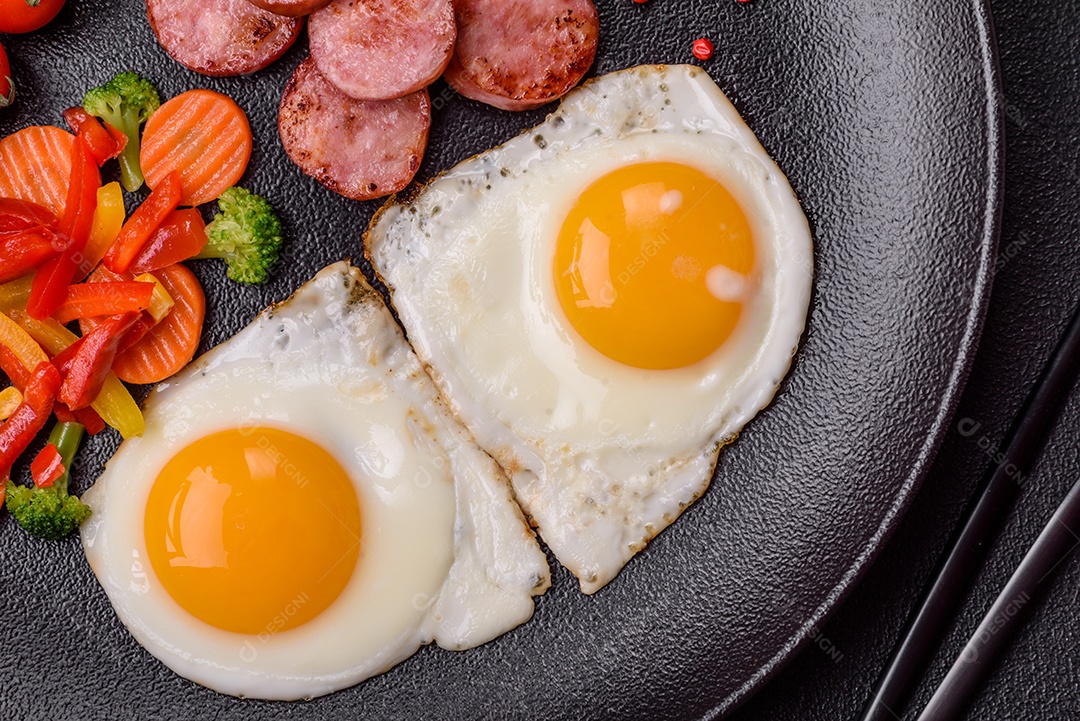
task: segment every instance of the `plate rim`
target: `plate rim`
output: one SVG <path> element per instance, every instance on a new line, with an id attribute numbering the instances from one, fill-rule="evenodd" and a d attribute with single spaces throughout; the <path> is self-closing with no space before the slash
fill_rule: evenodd
<path id="1" fill-rule="evenodd" d="M 993 264 L 998 252 L 1004 201 L 1004 110 L 1005 102 L 999 51 L 989 0 L 970 0 L 982 63 L 982 76 L 987 120 L 984 136 L 987 148 L 986 189 L 982 211 L 982 232 L 979 242 L 979 266 L 958 353 L 950 371 L 946 391 L 939 405 L 931 428 L 917 455 L 917 461 L 902 482 L 878 528 L 859 551 L 838 582 L 784 645 L 749 678 L 702 714 L 701 721 L 712 721 L 730 716 L 753 697 L 810 644 L 813 632 L 827 622 L 871 567 L 898 527 L 928 474 L 945 439 L 965 388 L 979 347 L 993 285 Z"/>

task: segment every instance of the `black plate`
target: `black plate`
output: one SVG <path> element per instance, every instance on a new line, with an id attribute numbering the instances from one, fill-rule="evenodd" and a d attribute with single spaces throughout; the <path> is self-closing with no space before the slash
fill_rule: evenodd
<path id="1" fill-rule="evenodd" d="M 763 684 L 802 643 L 830 644 L 816 629 L 866 566 L 895 524 L 933 455 L 966 375 L 989 289 L 1000 196 L 1000 92 L 988 13 L 982 1 L 927 3 L 839 0 L 812 3 L 718 0 L 601 0 L 602 39 L 596 74 L 640 63 L 691 61 L 690 42 L 703 34 L 716 40 L 717 56 L 705 64 L 788 176 L 811 220 L 817 244 L 816 289 L 806 341 L 778 398 L 722 456 L 713 488 L 598 595 L 586 598 L 561 568 L 530 623 L 477 650 L 458 654 L 428 647 L 389 673 L 323 699 L 291 705 L 235 700 L 186 682 L 144 652 L 121 626 L 73 540 L 57 544 L 28 539 L 6 514 L 0 515 L 0 650 L 3 660 L 1 718 L 455 718 L 683 718 L 726 714 Z M 326 263 L 359 254 L 360 234 L 377 204 L 346 202 L 300 174 L 285 158 L 275 132 L 276 107 L 287 76 L 306 53 L 304 39 L 277 64 L 251 78 L 209 79 L 184 70 L 157 47 L 139 1 L 70 0 L 57 22 L 39 34 L 4 38 L 21 91 L 16 107 L 0 113 L 0 135 L 30 124 L 60 122 L 59 112 L 116 71 L 131 68 L 152 78 L 167 97 L 198 85 L 228 92 L 248 111 L 257 137 L 253 162 L 245 183 L 283 209 L 290 246 L 273 282 L 259 290 L 227 283 L 218 264 L 194 263 L 209 295 L 205 350 L 242 328 L 265 304 L 283 298 Z M 461 99 L 440 82 L 433 89 L 435 123 L 422 178 L 519 133 L 542 118 L 544 111 L 510 115 Z M 112 435 L 94 439 L 78 457 L 74 485 L 81 492 L 96 477 L 118 440 Z"/>

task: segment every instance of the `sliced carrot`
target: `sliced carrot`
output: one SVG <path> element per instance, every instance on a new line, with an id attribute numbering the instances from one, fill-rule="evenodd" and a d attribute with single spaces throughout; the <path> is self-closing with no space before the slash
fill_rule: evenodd
<path id="1" fill-rule="evenodd" d="M 205 315 L 205 298 L 202 288 L 194 274 L 183 264 L 175 264 L 153 272 L 175 302 L 172 309 L 161 322 L 153 325 L 141 340 L 119 353 L 112 369 L 121 380 L 136 384 L 156 383 L 173 375 L 190 362 L 198 348 Z M 88 283 L 130 280 L 131 275 L 113 273 L 100 266 L 89 278 Z M 81 320 L 80 326 L 84 336 L 97 324 L 92 320 Z"/>
<path id="2" fill-rule="evenodd" d="M 7 197 L 30 201 L 41 205 L 58 217 L 63 215 L 71 171 L 72 146 L 75 137 L 62 129 L 50 126 L 35 126 L 18 131 L 0 141 L 0 197 Z M 92 172 L 97 175 L 99 170 L 94 165 Z"/>
<path id="3" fill-rule="evenodd" d="M 181 205 L 199 205 L 216 199 L 225 189 L 238 183 L 246 169 L 252 151 L 252 135 L 246 114 L 231 98 L 211 90 L 197 89 L 182 94 L 163 104 L 150 118 L 145 127 L 140 154 L 140 163 L 149 187 L 156 188 L 170 172 L 176 171 L 180 173 L 183 190 Z"/>

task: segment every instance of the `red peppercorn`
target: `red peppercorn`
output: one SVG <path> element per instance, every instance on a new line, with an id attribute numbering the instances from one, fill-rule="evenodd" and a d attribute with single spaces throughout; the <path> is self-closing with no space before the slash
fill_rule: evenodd
<path id="1" fill-rule="evenodd" d="M 634 0 L 632 1 L 638 4 L 643 4 L 649 0 Z"/>
<path id="2" fill-rule="evenodd" d="M 708 60 L 713 56 L 714 50 L 714 45 L 708 38 L 699 38 L 693 42 L 692 49 L 693 55 L 700 60 Z"/>

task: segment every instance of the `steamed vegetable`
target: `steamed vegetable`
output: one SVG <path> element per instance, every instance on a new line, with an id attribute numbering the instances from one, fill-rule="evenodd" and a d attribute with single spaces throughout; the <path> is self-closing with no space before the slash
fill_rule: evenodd
<path id="1" fill-rule="evenodd" d="M 154 271 L 153 276 L 163 286 L 172 304 L 160 321 L 155 323 L 150 313 L 143 312 L 144 325 L 133 329 L 124 340 L 132 345 L 120 349 L 113 367 L 115 374 L 123 381 L 139 384 L 156 383 L 175 374 L 192 360 L 200 342 L 205 316 L 205 297 L 199 281 L 187 267 L 179 263 Z M 116 275 L 102 265 L 89 277 L 89 282 L 111 282 L 130 279 L 130 274 Z M 79 324 L 83 334 L 88 334 L 98 323 L 98 319 L 82 319 Z"/>
<path id="2" fill-rule="evenodd" d="M 63 213 L 59 220 L 57 236 L 68 239 L 67 245 L 60 255 L 50 260 L 35 271 L 26 310 L 34 318 L 43 319 L 52 315 L 64 300 L 68 287 L 79 268 L 82 252 L 86 246 L 91 234 L 97 201 L 97 191 L 100 186 L 100 177 L 96 165 L 92 159 L 84 135 L 80 134 L 76 138 L 71 150 L 71 172 Z"/>
<path id="3" fill-rule="evenodd" d="M 58 451 L 64 470 L 49 486 L 24 487 L 9 480 L 6 485 L 7 508 L 22 527 L 32 534 L 48 540 L 58 540 L 75 531 L 90 514 L 90 509 L 77 498 L 68 492 L 69 471 L 71 463 L 83 436 L 83 426 L 77 423 L 58 423 L 51 432 L 49 441 Z"/>
<path id="4" fill-rule="evenodd" d="M 246 284 L 261 284 L 267 282 L 270 268 L 278 259 L 282 241 L 282 230 L 280 222 L 273 209 L 265 199 L 240 187 L 233 187 L 226 190 L 218 200 L 220 211 L 206 228 L 209 243 L 197 257 L 202 258 L 220 258 L 226 260 L 228 278 Z"/>
<path id="5" fill-rule="evenodd" d="M 154 190 L 172 171 L 180 174 L 183 191 L 182 206 L 195 206 L 210 202 L 222 194 L 225 189 L 238 183 L 246 170 L 252 152 L 253 140 L 248 118 L 242 109 L 230 97 L 208 89 L 195 89 L 181 94 L 165 102 L 147 124 L 143 135 L 140 159 L 147 183 Z"/>
<path id="6" fill-rule="evenodd" d="M 180 175 L 174 171 L 156 186 L 147 198 L 132 214 L 124 224 L 116 240 L 106 253 L 103 260 L 105 267 L 116 273 L 126 273 L 140 252 L 165 219 L 175 210 L 181 199 Z"/>
<path id="7" fill-rule="evenodd" d="M 160 97 L 157 90 L 148 80 L 133 72 L 121 72 L 102 86 L 92 89 L 84 96 L 83 106 L 86 111 L 119 130 L 127 137 L 127 142 L 119 157 L 121 170 L 121 180 L 126 190 L 135 191 L 143 185 L 144 178 L 140 163 L 140 128 L 161 105 Z"/>
<path id="8" fill-rule="evenodd" d="M 63 214 L 72 172 L 72 148 L 75 142 L 75 136 L 59 128 L 50 126 L 30 126 L 0 139 L 0 197 L 29 201 L 42 206 L 59 219 Z M 83 171 L 89 174 L 98 174 L 97 166 L 91 162 L 92 167 Z"/>
<path id="9" fill-rule="evenodd" d="M 22 403 L 0 427 L 0 478 L 8 478 L 12 467 L 19 456 L 29 445 L 38 432 L 43 429 L 52 412 L 61 382 L 60 374 L 51 363 L 43 362 L 38 365 L 22 390 L 23 398 Z"/>

